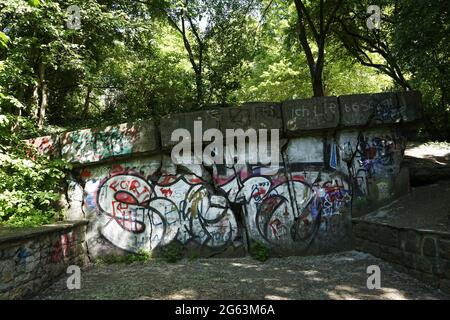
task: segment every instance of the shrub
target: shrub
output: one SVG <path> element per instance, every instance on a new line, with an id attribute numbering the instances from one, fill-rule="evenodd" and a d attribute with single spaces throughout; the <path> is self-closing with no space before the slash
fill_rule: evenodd
<path id="1" fill-rule="evenodd" d="M 195 251 L 191 253 L 189 257 L 189 261 L 193 261 L 198 259 L 199 257 L 199 253 Z"/>
<path id="2" fill-rule="evenodd" d="M 175 241 L 173 241 L 167 245 L 162 247 L 160 250 L 160 255 L 165 261 L 170 263 L 174 263 L 182 259 L 183 257 L 183 251 L 182 245 Z"/>
<path id="3" fill-rule="evenodd" d="M 24 129 L 20 134 L 12 130 L 13 123 L 17 124 L 18 119 L 12 116 L 0 115 L 0 225 L 23 226 L 33 226 L 51 223 L 60 218 L 60 210 L 58 203 L 60 196 L 60 189 L 66 175 L 65 171 L 70 169 L 70 165 L 62 160 L 51 160 L 47 157 L 39 155 L 22 141 Z"/>
<path id="4" fill-rule="evenodd" d="M 261 243 L 257 242 L 253 243 L 250 249 L 250 255 L 255 259 L 263 262 L 267 260 L 269 256 L 269 248 L 265 245 Z"/>

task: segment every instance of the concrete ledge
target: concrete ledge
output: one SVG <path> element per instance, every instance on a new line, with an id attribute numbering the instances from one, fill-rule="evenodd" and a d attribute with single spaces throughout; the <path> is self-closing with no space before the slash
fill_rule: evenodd
<path id="1" fill-rule="evenodd" d="M 285 101 L 281 103 L 275 102 L 255 102 L 234 106 L 170 115 L 161 119 L 159 129 L 153 121 L 149 120 L 131 123 L 126 123 L 99 129 L 87 129 L 63 133 L 59 136 L 48 136 L 27 140 L 39 153 L 62 158 L 76 165 L 85 165 L 105 162 L 119 158 L 129 158 L 135 155 L 151 155 L 160 151 L 160 146 L 166 152 L 179 142 L 171 142 L 171 134 L 176 129 L 186 129 L 189 133 L 193 143 L 198 143 L 205 131 L 212 128 L 220 129 L 224 135 L 226 129 L 277 129 L 281 129 L 280 137 L 312 136 L 346 128 L 361 127 L 377 127 L 397 124 L 414 125 L 422 116 L 422 103 L 420 91 L 396 92 L 348 95 L 337 97 L 326 97 Z M 195 120 L 202 120 L 202 130 L 196 134 L 193 129 Z"/>
<path id="2" fill-rule="evenodd" d="M 341 108 L 342 121 L 341 124 L 348 127 L 355 126 L 368 126 L 376 124 L 388 124 L 401 122 L 402 118 L 396 95 L 395 93 L 387 92 L 389 93 L 365 94 L 347 95 L 338 97 Z"/>
<path id="3" fill-rule="evenodd" d="M 129 156 L 133 154 L 152 153 L 159 151 L 159 133 L 155 124 L 149 120 L 138 122 L 121 124 L 100 129 L 87 129 L 69 132 L 62 134 L 60 140 L 61 147 L 60 156 L 69 162 L 77 164 L 98 163 L 113 158 Z"/>
<path id="4" fill-rule="evenodd" d="M 185 113 L 174 114 L 161 119 L 160 127 L 161 137 L 161 145 L 164 150 L 168 150 L 177 144 L 178 142 L 171 141 L 172 132 L 177 129 L 186 129 L 190 134 L 191 139 L 194 141 L 196 138 L 196 134 L 194 131 L 194 121 L 202 121 L 202 130 L 198 133 L 200 140 L 205 131 L 209 129 L 220 129 L 221 113 L 220 109 L 216 109 L 212 110 L 209 110 Z"/>
<path id="5" fill-rule="evenodd" d="M 4 243 L 33 238 L 52 233 L 59 231 L 65 231 L 73 228 L 79 226 L 83 226 L 88 224 L 90 220 L 77 220 L 75 221 L 64 221 L 53 224 L 36 227 L 24 228 L 20 228 L 0 227 L 0 245 L 4 244 Z"/>
<path id="6" fill-rule="evenodd" d="M 237 107 L 221 108 L 221 114 L 222 118 L 220 124 L 220 128 L 225 136 L 225 129 L 242 129 L 244 130 L 253 129 L 257 130 L 262 129 L 282 129 L 283 125 L 282 121 L 281 104 L 273 102 L 267 103 L 262 103 L 257 102 L 253 103 L 248 103 Z"/>

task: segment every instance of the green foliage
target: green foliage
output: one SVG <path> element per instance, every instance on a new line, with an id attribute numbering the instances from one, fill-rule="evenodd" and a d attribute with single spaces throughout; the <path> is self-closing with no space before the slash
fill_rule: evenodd
<path id="1" fill-rule="evenodd" d="M 402 67 L 410 76 L 410 82 L 413 88 L 418 89 L 423 93 L 424 102 L 426 107 L 425 112 L 432 121 L 427 128 L 434 137 L 444 141 L 450 139 L 450 35 L 450 8 L 448 0 L 422 1 L 405 0 L 400 3 L 393 36 L 393 47 Z"/>
<path id="2" fill-rule="evenodd" d="M 188 261 L 193 261 L 198 259 L 201 256 L 198 254 L 199 253 L 195 251 L 191 253 L 188 259 L 190 260 Z"/>
<path id="3" fill-rule="evenodd" d="M 250 249 L 250 255 L 255 259 L 262 262 L 266 261 L 269 257 L 269 248 L 265 245 L 259 242 L 253 242 Z"/>
<path id="4" fill-rule="evenodd" d="M 22 141 L 19 134 L 11 132 L 11 127 L 20 125 L 23 133 L 33 132 L 33 125 L 25 118 L 4 115 L 0 115 L 0 224 L 18 226 L 35 226 L 50 223 L 60 218 L 60 211 L 58 205 L 60 187 L 65 175 L 65 171 L 69 169 L 69 165 L 62 160 L 53 160 L 39 155 Z"/>
<path id="5" fill-rule="evenodd" d="M 170 244 L 164 246 L 159 249 L 159 256 L 169 263 L 175 263 L 179 261 L 183 258 L 183 248 L 181 244 L 176 241 L 173 241 L 169 243 Z"/>
<path id="6" fill-rule="evenodd" d="M 9 40 L 9 37 L 4 33 L 0 31 L 0 46 L 4 47 L 5 49 L 7 46 L 7 44 Z"/>
<path id="7" fill-rule="evenodd" d="M 116 263 L 130 264 L 136 262 L 141 262 L 139 263 L 147 262 L 151 260 L 151 253 L 147 251 L 141 249 L 137 254 L 131 254 L 133 253 L 121 255 L 111 254 L 101 256 L 96 259 L 96 264 L 118 264 Z"/>

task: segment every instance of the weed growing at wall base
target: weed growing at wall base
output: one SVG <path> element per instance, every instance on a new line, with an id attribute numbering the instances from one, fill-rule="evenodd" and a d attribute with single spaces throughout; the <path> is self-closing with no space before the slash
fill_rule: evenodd
<path id="1" fill-rule="evenodd" d="M 250 253 L 253 258 L 259 261 L 263 262 L 267 260 L 269 256 L 269 248 L 265 245 L 259 242 L 254 242 L 256 243 L 253 243 L 250 249 Z"/>
<path id="2" fill-rule="evenodd" d="M 111 254 L 101 256 L 96 259 L 96 263 L 101 265 L 102 264 L 110 264 L 121 263 L 128 264 L 136 262 L 147 262 L 151 260 L 152 256 L 151 252 L 145 251 L 146 250 L 141 250 L 136 254 L 131 254 L 133 253 L 121 255 Z"/>
<path id="3" fill-rule="evenodd" d="M 161 248 L 160 249 L 160 255 L 166 262 L 173 263 L 177 262 L 181 260 L 183 256 L 182 252 L 183 248 L 182 248 L 181 244 L 178 243 L 174 241 Z"/>

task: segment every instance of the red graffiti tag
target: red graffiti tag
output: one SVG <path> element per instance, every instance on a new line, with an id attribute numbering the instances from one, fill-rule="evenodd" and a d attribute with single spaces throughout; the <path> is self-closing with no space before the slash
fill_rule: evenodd
<path id="1" fill-rule="evenodd" d="M 162 194 L 166 197 L 168 197 L 172 196 L 173 192 L 170 188 L 166 189 L 162 188 L 160 189 Z"/>
<path id="2" fill-rule="evenodd" d="M 59 239 L 54 242 L 52 253 L 51 260 L 54 264 L 61 262 L 65 258 L 76 254 L 77 237 L 76 233 L 70 232 L 71 233 L 61 235 Z"/>

